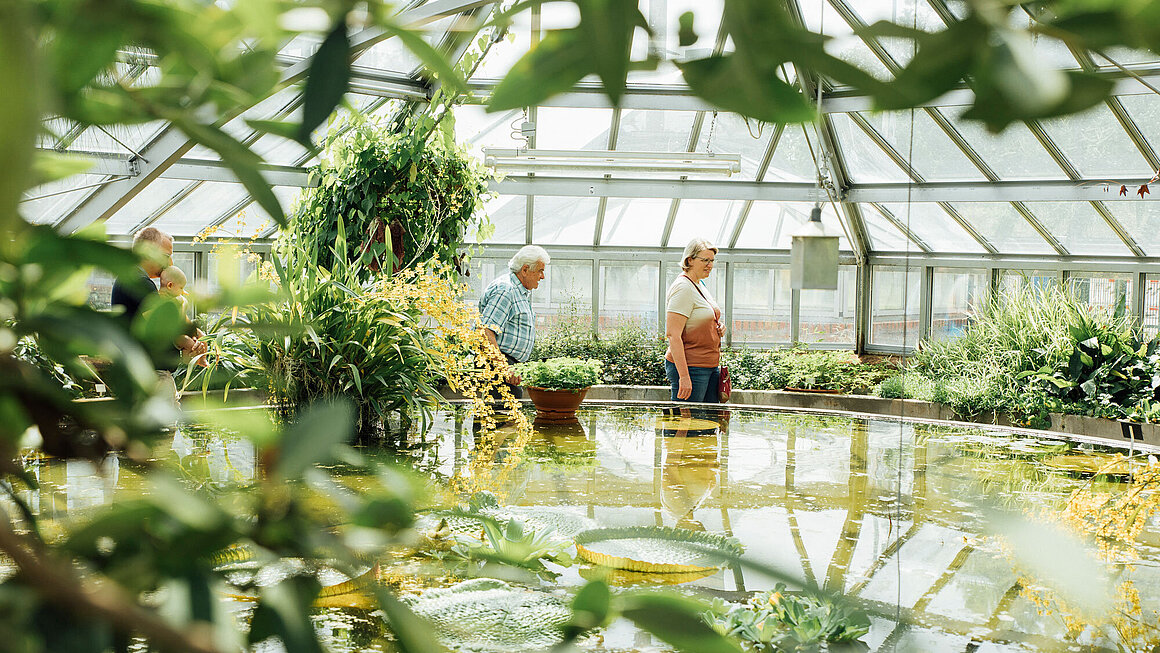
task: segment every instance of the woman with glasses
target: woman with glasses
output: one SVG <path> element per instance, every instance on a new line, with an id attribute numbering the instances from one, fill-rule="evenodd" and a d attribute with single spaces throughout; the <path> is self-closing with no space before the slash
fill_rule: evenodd
<path id="1" fill-rule="evenodd" d="M 718 250 L 709 240 L 695 238 L 686 245 L 681 262 L 682 272 L 668 289 L 666 301 L 666 334 L 669 344 L 665 358 L 666 374 L 671 386 L 671 400 L 718 403 L 720 342 L 725 330 L 721 317 L 721 309 L 713 299 L 704 281 L 712 271 Z"/>

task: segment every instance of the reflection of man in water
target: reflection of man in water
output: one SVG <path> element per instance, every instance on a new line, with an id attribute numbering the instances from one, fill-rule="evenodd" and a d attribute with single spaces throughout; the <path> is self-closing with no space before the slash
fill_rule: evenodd
<path id="1" fill-rule="evenodd" d="M 677 527 L 704 532 L 705 527 L 693 517 L 694 512 L 711 496 L 718 483 L 718 428 L 716 424 L 707 424 L 705 419 L 691 417 L 690 409 L 682 409 L 680 413 L 664 418 L 659 434 L 663 437 L 664 455 L 662 466 L 662 506 L 675 518 Z M 668 426 L 676 428 L 662 428 Z"/>

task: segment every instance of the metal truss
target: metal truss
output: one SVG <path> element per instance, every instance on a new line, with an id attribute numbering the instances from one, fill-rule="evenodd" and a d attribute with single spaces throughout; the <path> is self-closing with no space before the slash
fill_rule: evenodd
<path id="1" fill-rule="evenodd" d="M 56 226 L 63 231 L 71 232 L 94 222 L 107 219 L 139 193 L 165 170 L 177 162 L 194 147 L 195 143 L 170 124 L 156 138 L 139 153 L 141 175 L 105 185 L 88 196 L 73 213 L 65 217 Z M 446 16 L 462 13 L 494 2 L 494 0 L 433 0 L 399 15 L 398 23 L 413 28 L 428 24 Z M 364 29 L 351 37 L 351 52 L 354 57 L 391 35 L 379 27 Z M 279 89 L 302 80 L 308 71 L 310 60 L 302 60 L 287 67 L 281 75 Z M 239 112 L 224 116 L 205 115 L 205 119 L 223 123 L 235 117 Z"/>

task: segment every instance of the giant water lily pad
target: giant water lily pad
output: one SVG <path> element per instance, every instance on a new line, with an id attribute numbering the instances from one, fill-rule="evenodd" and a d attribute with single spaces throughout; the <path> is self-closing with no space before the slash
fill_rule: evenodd
<path id="1" fill-rule="evenodd" d="M 631 527 L 589 530 L 576 536 L 575 541 L 579 557 L 590 563 L 613 568 L 648 573 L 684 573 L 711 570 L 724 565 L 723 556 L 739 557 L 743 549 L 737 539 L 728 536 L 667 527 Z"/>
<path id="2" fill-rule="evenodd" d="M 485 651 L 516 651 L 551 648 L 562 640 L 562 627 L 572 618 L 569 603 L 565 598 L 544 592 L 511 586 L 501 581 L 490 579 L 474 579 L 448 588 L 428 590 L 417 596 L 404 599 L 414 612 L 432 625 L 442 643 L 452 648 Z"/>

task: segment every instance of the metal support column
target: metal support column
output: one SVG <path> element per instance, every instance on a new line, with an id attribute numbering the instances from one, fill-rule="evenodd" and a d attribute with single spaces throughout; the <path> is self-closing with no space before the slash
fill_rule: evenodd
<path id="1" fill-rule="evenodd" d="M 599 333 L 599 310 L 601 294 L 600 275 L 600 265 L 601 261 L 599 257 L 593 257 L 592 262 L 591 301 L 591 325 L 593 333 Z"/>
<path id="2" fill-rule="evenodd" d="M 725 279 L 724 282 L 724 303 L 722 320 L 726 326 L 725 342 L 726 347 L 733 347 L 733 278 L 734 268 L 733 264 L 726 262 L 724 268 Z"/>
<path id="3" fill-rule="evenodd" d="M 1147 274 L 1142 272 L 1136 274 L 1132 289 L 1131 307 L 1130 308 L 1132 316 L 1135 318 L 1137 328 L 1142 329 L 1144 324 L 1145 296 L 1146 282 Z"/>
<path id="4" fill-rule="evenodd" d="M 929 338 L 931 333 L 933 296 L 932 297 L 933 275 L 933 268 L 929 266 L 922 266 L 920 272 L 919 321 L 919 330 L 918 339 L 923 340 Z"/>

